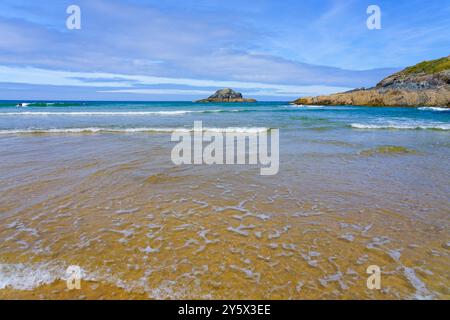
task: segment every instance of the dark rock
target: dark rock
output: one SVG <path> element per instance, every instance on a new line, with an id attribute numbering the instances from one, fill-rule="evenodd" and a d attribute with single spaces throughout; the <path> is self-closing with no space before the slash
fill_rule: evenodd
<path id="1" fill-rule="evenodd" d="M 196 102 L 201 103 L 222 102 L 256 102 L 256 100 L 254 99 L 249 99 L 243 98 L 242 94 L 233 90 L 229 88 L 227 88 L 216 91 L 217 92 L 206 99 L 204 99 L 196 101 Z"/>

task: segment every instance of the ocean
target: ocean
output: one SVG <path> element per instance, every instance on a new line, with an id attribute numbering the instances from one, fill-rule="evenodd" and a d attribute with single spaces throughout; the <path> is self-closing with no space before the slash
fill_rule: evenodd
<path id="1" fill-rule="evenodd" d="M 46 102 L 0 101 L 0 298 L 200 299 L 449 299 L 450 197 L 450 108 L 395 108 L 336 106 L 297 106 L 282 102 L 215 104 L 198 104 L 190 102 Z M 216 130 L 226 128 L 244 132 L 280 129 L 279 172 L 272 176 L 261 176 L 256 165 L 176 165 L 172 163 L 170 133 L 176 129 L 191 129 L 201 119 L 203 127 Z M 82 291 L 66 289 L 66 268 L 73 265 L 82 268 Z M 381 268 L 381 289 L 374 290 L 367 287 L 367 268 L 374 265 Z"/>

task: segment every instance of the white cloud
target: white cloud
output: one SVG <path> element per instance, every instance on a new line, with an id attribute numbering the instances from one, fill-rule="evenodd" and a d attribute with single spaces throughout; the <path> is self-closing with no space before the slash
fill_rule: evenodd
<path id="1" fill-rule="evenodd" d="M 126 93 L 137 94 L 154 95 L 158 94 L 171 95 L 206 95 L 211 94 L 211 91 L 205 90 L 178 89 L 121 89 L 117 90 L 101 90 L 96 92 L 103 93 Z"/>
<path id="2" fill-rule="evenodd" d="M 118 88 L 113 90 L 99 90 L 99 92 L 122 93 L 149 94 L 190 94 L 194 95 L 211 93 L 211 90 L 156 88 L 158 89 L 140 88 L 136 88 L 137 85 L 141 86 L 164 85 L 179 85 L 193 87 L 209 88 L 212 87 L 218 88 L 229 87 L 246 90 L 252 95 L 257 96 L 265 96 L 269 95 L 278 96 L 290 96 L 316 94 L 325 94 L 349 90 L 348 87 L 316 85 L 288 85 L 257 82 L 231 81 L 210 80 L 202 79 L 178 78 L 120 74 L 97 72 L 77 72 L 53 70 L 49 70 L 31 67 L 20 67 L 0 66 L 0 82 L 40 85 L 91 87 L 106 88 L 104 87 Z"/>
<path id="3" fill-rule="evenodd" d="M 370 70 L 361 72 L 300 63 L 301 59 L 285 56 L 285 49 L 275 53 L 269 50 L 274 44 L 266 38 L 273 38 L 259 27 L 248 22 L 246 17 L 226 10 L 217 16 L 217 9 L 205 12 L 185 12 L 178 4 L 171 10 L 149 4 L 99 0 L 95 1 L 78 1 L 83 10 L 83 28 L 78 32 L 70 32 L 62 28 L 57 28 L 57 11 L 66 12 L 60 3 L 58 8 L 40 7 L 46 12 L 42 16 L 50 17 L 48 22 L 23 17 L 14 19 L 0 17 L 0 41 L 0 48 L 4 49 L 0 54 L 0 65 L 31 66 L 47 69 L 86 72 L 104 72 L 117 74 L 147 75 L 183 79 L 209 79 L 245 82 L 274 83 L 296 85 L 320 85 L 343 87 L 357 87 L 374 85 L 391 71 Z M 317 56 L 331 47 L 330 43 L 317 49 L 318 40 L 302 39 L 301 34 L 313 35 L 313 31 L 295 32 L 294 38 L 286 39 L 285 45 L 294 51 L 300 53 L 307 51 Z M 24 10 L 33 12 L 38 9 L 24 6 Z M 253 10 L 253 5 L 239 5 L 239 12 L 243 6 Z M 68 85 L 79 85 L 73 78 Z M 112 87 L 115 83 L 108 83 L 105 87 Z M 282 37 L 277 34 L 276 39 Z"/>

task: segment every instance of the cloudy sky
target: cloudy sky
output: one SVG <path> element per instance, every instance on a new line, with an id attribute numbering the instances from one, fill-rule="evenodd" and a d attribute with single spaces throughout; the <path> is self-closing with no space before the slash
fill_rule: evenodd
<path id="1" fill-rule="evenodd" d="M 406 66 L 450 54 L 450 2 L 439 0 L 420 1 L 416 0 L 322 0 L 254 0 L 250 1 L 226 0 L 42 0 L 38 1 L 16 0 L 0 0 L 0 100 L 191 100 L 207 96 L 219 88 L 231 87 L 259 100 L 288 100 L 302 96 L 328 93 L 374 85 L 385 76 Z M 382 30 L 370 30 L 366 27 L 367 7 L 375 3 L 381 8 Z M 81 30 L 70 30 L 66 28 L 67 7 L 74 4 L 81 8 Z"/>

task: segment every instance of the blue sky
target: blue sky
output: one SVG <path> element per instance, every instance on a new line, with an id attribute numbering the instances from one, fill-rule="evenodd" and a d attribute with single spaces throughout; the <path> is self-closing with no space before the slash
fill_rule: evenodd
<path id="1" fill-rule="evenodd" d="M 424 1 L 410 0 L 389 1 L 341 0 L 287 0 L 283 1 L 263 0 L 244 1 L 194 0 L 177 1 L 173 0 L 43 0 L 34 2 L 22 0 L 1 0 L 0 5 L 0 99 L 31 100 L 191 100 L 207 96 L 221 87 L 231 87 L 259 100 L 287 100 L 307 95 L 325 94 L 360 87 L 370 87 L 389 74 L 406 66 L 450 54 L 450 2 L 439 0 Z M 74 3 L 81 8 L 81 30 L 67 30 L 66 25 L 66 8 Z M 367 7 L 373 3 L 381 8 L 382 30 L 370 30 L 366 27 Z"/>

